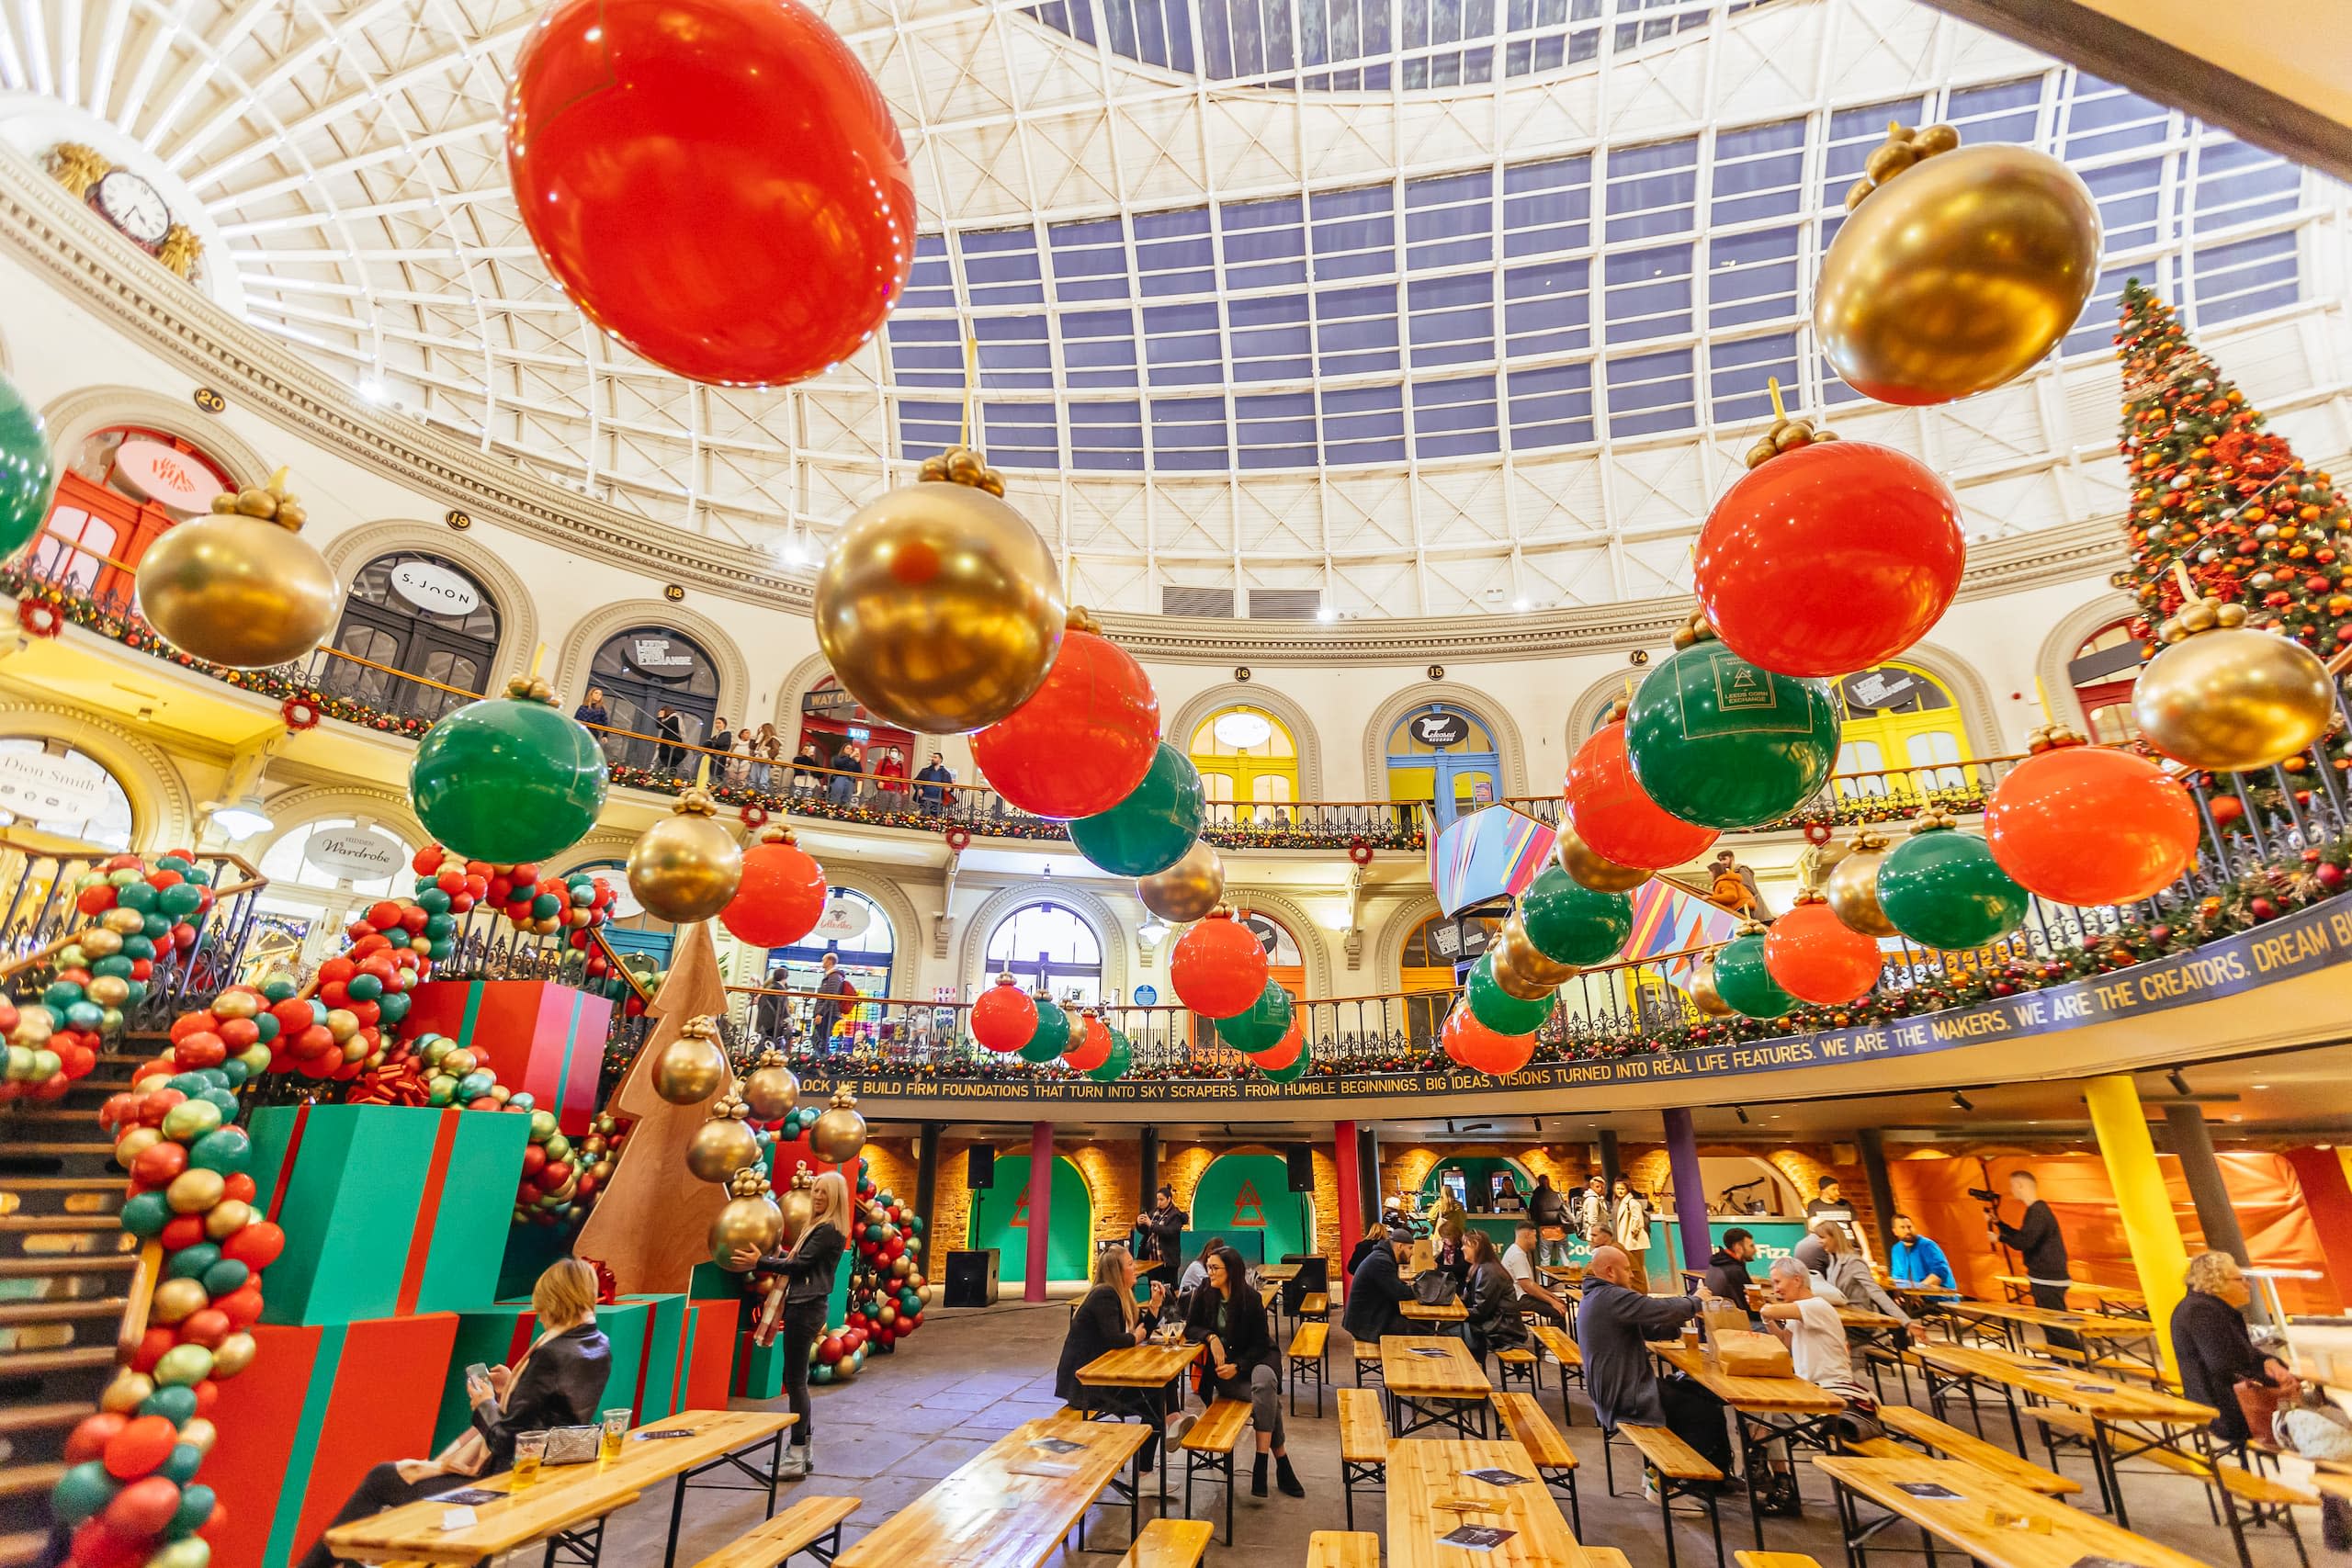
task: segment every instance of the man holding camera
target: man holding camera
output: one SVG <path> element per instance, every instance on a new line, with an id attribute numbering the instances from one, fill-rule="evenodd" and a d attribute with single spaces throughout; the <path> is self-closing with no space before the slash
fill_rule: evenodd
<path id="1" fill-rule="evenodd" d="M 2032 1301 L 2038 1306 L 2061 1313 L 2067 1310 L 2067 1294 L 2072 1283 L 2067 1249 L 2052 1209 L 2038 1197 L 2038 1180 L 2031 1173 L 2019 1169 L 2009 1178 L 2010 1195 L 2025 1208 L 2021 1223 L 2015 1227 L 1999 1219 L 1996 1195 L 1985 1190 L 1973 1190 L 1971 1194 L 1988 1203 L 1988 1234 L 2001 1245 L 2014 1249 L 2021 1255 Z M 2071 1331 L 2044 1325 L 2044 1338 L 2050 1346 L 2079 1351 L 2083 1341 Z"/>

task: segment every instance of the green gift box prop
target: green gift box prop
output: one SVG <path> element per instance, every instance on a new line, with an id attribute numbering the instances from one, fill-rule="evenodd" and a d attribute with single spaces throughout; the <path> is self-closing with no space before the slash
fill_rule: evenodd
<path id="1" fill-rule="evenodd" d="M 686 1346 L 689 1299 L 685 1295 L 665 1293 L 621 1297 L 624 1304 L 643 1303 L 647 1310 L 645 1331 L 639 1343 L 639 1358 L 632 1393 L 640 1424 L 673 1414 L 682 1406 L 680 1403 L 682 1353 Z"/>
<path id="2" fill-rule="evenodd" d="M 614 1006 L 612 999 L 551 982 L 518 980 L 452 980 L 424 982 L 411 987 L 403 1037 L 414 1039 L 426 1031 L 450 1037 L 462 1046 L 484 1052 L 500 1082 L 513 1091 L 532 1093 L 537 1107 L 556 1114 L 561 1131 L 574 1138 L 586 1133 L 594 1117 L 605 1045 Z"/>
<path id="3" fill-rule="evenodd" d="M 470 1411 L 464 1371 L 469 1364 L 516 1366 L 540 1331 L 537 1316 L 528 1302 L 502 1302 L 489 1308 L 460 1313 L 435 1427 L 435 1452 L 456 1438 L 469 1423 Z M 606 1335 L 612 1351 L 607 1384 L 591 1417 L 608 1408 L 628 1406 L 634 1412 L 651 1303 L 640 1301 L 600 1304 L 596 1309 L 597 1327 Z"/>
<path id="4" fill-rule="evenodd" d="M 270 1269 L 263 1321 L 275 1324 L 332 1324 L 425 1312 L 476 1309 L 493 1303 L 530 1118 L 517 1113 L 386 1106 L 306 1105 L 260 1109 L 252 1117 L 253 1174 L 259 1207 L 288 1234 L 285 1251 Z"/>
<path id="5" fill-rule="evenodd" d="M 739 1334 L 732 1372 L 732 1393 L 739 1397 L 753 1399 L 775 1399 L 783 1394 L 783 1341 L 781 1337 L 763 1347 L 753 1345 L 752 1333 L 748 1329 Z"/>

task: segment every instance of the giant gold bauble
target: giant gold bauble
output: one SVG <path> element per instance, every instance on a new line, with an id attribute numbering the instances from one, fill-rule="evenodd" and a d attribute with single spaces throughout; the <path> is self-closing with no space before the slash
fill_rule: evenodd
<path id="1" fill-rule="evenodd" d="M 1723 999 L 1716 987 L 1713 961 L 1710 956 L 1697 964 L 1685 989 L 1687 995 L 1700 1012 L 1706 1017 L 1729 1017 L 1736 1010 Z"/>
<path id="2" fill-rule="evenodd" d="M 673 814 L 646 829 L 632 847 L 627 862 L 627 879 L 631 893 L 649 913 L 675 924 L 689 924 L 716 916 L 733 897 L 741 878 L 742 851 L 734 835 L 716 821 L 714 802 L 701 789 L 691 789 L 681 798 Z"/>
<path id="3" fill-rule="evenodd" d="M 726 1080 L 729 1069 L 714 1023 L 706 1017 L 689 1020 L 681 1034 L 664 1047 L 653 1065 L 653 1087 L 662 1099 L 674 1105 L 698 1104 L 718 1091 Z"/>
<path id="4" fill-rule="evenodd" d="M 766 1054 L 742 1081 L 741 1091 L 754 1121 L 772 1122 L 779 1119 L 797 1106 L 799 1086 L 797 1077 L 773 1052 Z"/>
<path id="5" fill-rule="evenodd" d="M 1201 919 L 1222 900 L 1226 876 L 1219 854 L 1205 840 L 1196 840 L 1180 860 L 1163 871 L 1137 879 L 1136 893 L 1147 909 L 1171 924 L 1187 924 Z"/>
<path id="6" fill-rule="evenodd" d="M 781 1237 L 786 1244 L 796 1239 L 812 1222 L 814 1201 L 812 1189 L 806 1183 L 806 1170 L 804 1166 L 798 1183 L 780 1195 L 778 1205 L 782 1226 Z"/>
<path id="7" fill-rule="evenodd" d="M 2074 325 L 2098 277 L 2101 238 L 2098 206 L 2085 183 L 2062 163 L 2030 147 L 1991 143 L 1938 153 L 1886 179 L 1845 219 L 1825 259 L 1815 296 L 1815 325 L 1823 352 L 1849 386 L 1881 401 L 1909 405 L 1939 404 L 2002 386 L 2040 361 Z"/>
<path id="8" fill-rule="evenodd" d="M 135 582 L 138 608 L 142 617 L 176 648 L 197 658 L 234 668 L 265 670 L 307 655 L 330 635 L 341 598 L 334 575 L 318 551 L 297 536 L 301 512 L 292 498 L 282 495 L 282 472 L 270 490 L 244 492 L 262 500 L 241 511 L 220 511 L 173 526 L 145 550 L 138 565 Z"/>
<path id="9" fill-rule="evenodd" d="M 1053 554 L 1036 530 L 1001 498 L 1001 483 L 970 450 L 959 448 L 925 465 L 923 480 L 889 491 L 854 514 L 842 530 L 814 583 L 814 623 L 821 649 L 841 686 L 878 717 L 906 729 L 935 735 L 971 732 L 1003 720 L 1037 691 L 1052 667 L 1063 637 L 1068 614 Z"/>
<path id="10" fill-rule="evenodd" d="M 1510 998 L 1522 1001 L 1542 1000 L 1580 972 L 1579 965 L 1554 961 L 1533 947 L 1515 913 L 1502 926 L 1498 941 L 1492 949 L 1492 973 L 1498 987 Z"/>
<path id="11" fill-rule="evenodd" d="M 845 1089 L 836 1091 L 827 1111 L 819 1117 L 808 1136 L 813 1151 L 825 1160 L 839 1163 L 855 1158 L 866 1142 L 867 1129 L 864 1117 L 854 1110 L 854 1098 Z"/>
<path id="12" fill-rule="evenodd" d="M 1828 873 L 1822 890 L 1832 912 L 1846 928 L 1864 935 L 1882 938 L 1898 935 L 1878 901 L 1877 876 L 1889 845 L 1884 839 L 1867 833 L 1859 836 Z"/>
<path id="13" fill-rule="evenodd" d="M 1564 816 L 1555 829 L 1555 857 L 1558 864 L 1572 879 L 1589 890 L 1606 893 L 1633 891 L 1646 883 L 1654 874 L 1651 870 L 1623 865 L 1598 853 L 1586 843 Z"/>
<path id="14" fill-rule="evenodd" d="M 2191 766 L 2226 773 L 2270 766 L 2308 749 L 2326 730 L 2335 715 L 2333 683 L 2318 657 L 2298 642 L 2278 634 L 2231 624 L 2244 618 L 2241 605 L 2221 606 L 2221 624 L 2168 643 L 2143 667 L 2133 688 L 2132 713 L 2145 739 L 2166 756 Z"/>
<path id="15" fill-rule="evenodd" d="M 744 1272 L 729 1259 L 738 1247 L 747 1247 L 763 1255 L 775 1250 L 782 1238 L 785 1220 L 778 1205 L 772 1197 L 761 1195 L 730 1199 L 712 1223 L 707 1238 L 713 1258 L 722 1269 L 735 1272 Z"/>
<path id="16" fill-rule="evenodd" d="M 684 1159 L 690 1172 L 700 1180 L 726 1184 L 736 1171 L 760 1159 L 759 1139 L 747 1122 L 729 1118 L 713 1118 L 696 1129 L 688 1145 Z"/>

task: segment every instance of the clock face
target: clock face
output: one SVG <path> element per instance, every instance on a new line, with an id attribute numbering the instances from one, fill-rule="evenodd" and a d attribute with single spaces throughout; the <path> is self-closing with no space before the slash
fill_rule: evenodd
<path id="1" fill-rule="evenodd" d="M 103 176 L 92 194 L 98 211 L 131 239 L 147 246 L 160 243 L 170 231 L 170 213 L 159 193 L 146 180 L 128 171 L 117 170 Z"/>

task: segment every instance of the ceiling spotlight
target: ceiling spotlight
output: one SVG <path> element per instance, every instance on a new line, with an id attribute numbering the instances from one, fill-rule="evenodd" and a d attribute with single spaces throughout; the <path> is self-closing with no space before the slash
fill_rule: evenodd
<path id="1" fill-rule="evenodd" d="M 1510 606 L 1515 613 L 1526 613 L 1531 607 L 1530 601 L 1523 595 L 1513 599 Z"/>
<path id="2" fill-rule="evenodd" d="M 1963 1111 L 1973 1111 L 1974 1108 L 1972 1102 L 1959 1090 L 1954 1090 L 1952 1094 L 1952 1100 L 1956 1108 Z"/>
<path id="3" fill-rule="evenodd" d="M 1319 623 L 1329 624 L 1335 622 L 1338 617 L 1338 613 L 1334 607 L 1328 605 L 1322 605 L 1317 610 L 1316 618 Z"/>
<path id="4" fill-rule="evenodd" d="M 385 400 L 386 393 L 382 383 L 374 377 L 364 378 L 357 383 L 356 390 L 364 400 L 372 403 L 379 403 Z"/>
<path id="5" fill-rule="evenodd" d="M 243 840 L 270 829 L 274 824 L 257 793 L 248 793 L 229 802 L 211 804 L 208 813 L 211 823 L 232 841 Z"/>
<path id="6" fill-rule="evenodd" d="M 2191 1096 L 2192 1091 L 2181 1070 L 2176 1067 L 2168 1070 L 2165 1076 L 2175 1093 L 2185 1098 Z"/>

